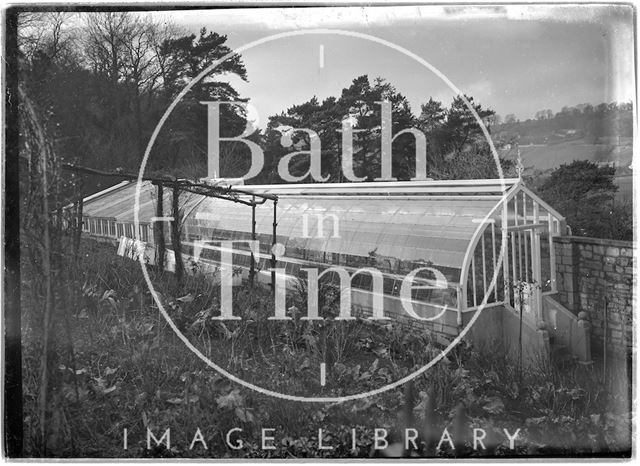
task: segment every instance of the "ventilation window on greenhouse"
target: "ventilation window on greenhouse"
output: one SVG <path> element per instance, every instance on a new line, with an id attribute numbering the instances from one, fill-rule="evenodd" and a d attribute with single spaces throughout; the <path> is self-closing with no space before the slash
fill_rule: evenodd
<path id="1" fill-rule="evenodd" d="M 384 277 L 383 290 L 384 294 L 391 295 L 393 294 L 393 291 L 395 287 L 394 285 L 395 283 L 395 279 L 387 276 Z"/>
<path id="2" fill-rule="evenodd" d="M 372 290 L 372 287 L 373 279 L 370 273 L 363 272 L 358 275 L 361 277 L 360 286 L 363 289 L 368 290 Z"/>

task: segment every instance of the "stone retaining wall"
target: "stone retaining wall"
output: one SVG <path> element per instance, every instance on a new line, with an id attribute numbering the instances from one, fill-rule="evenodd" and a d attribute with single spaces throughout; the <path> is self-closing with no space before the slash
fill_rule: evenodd
<path id="1" fill-rule="evenodd" d="M 555 298 L 574 313 L 584 311 L 588 313 L 592 329 L 592 342 L 599 347 L 605 343 L 605 327 L 607 347 L 625 353 L 631 349 L 633 342 L 634 274 L 634 246 L 632 242 L 570 236 L 554 238 L 556 253 L 556 262 L 558 294 Z"/>

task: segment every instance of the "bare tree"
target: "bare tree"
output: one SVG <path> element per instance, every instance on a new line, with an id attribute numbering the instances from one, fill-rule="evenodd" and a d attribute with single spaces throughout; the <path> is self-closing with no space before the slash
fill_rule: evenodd
<path id="1" fill-rule="evenodd" d="M 18 37 L 18 45 L 20 50 L 27 60 L 31 61 L 36 51 L 40 49 L 45 42 L 47 34 L 46 21 L 46 13 L 34 12 L 21 12 L 18 17 L 18 25 L 17 29 Z"/>
<path id="2" fill-rule="evenodd" d="M 84 40 L 84 53 L 87 61 L 94 74 L 104 77 L 109 84 L 111 115 L 114 119 L 118 118 L 121 112 L 119 101 L 122 101 L 118 86 L 125 78 L 125 66 L 127 59 L 127 45 L 135 27 L 135 18 L 131 12 L 100 12 L 85 15 Z"/>
<path id="3" fill-rule="evenodd" d="M 142 111 L 142 95 L 151 94 L 159 82 L 160 74 L 159 68 L 154 51 L 154 42 L 155 38 L 154 29 L 156 25 L 147 17 L 135 18 L 131 24 L 128 40 L 124 42 L 125 53 L 124 58 L 124 74 L 128 87 L 132 93 L 136 139 L 136 151 L 139 159 L 142 159 L 143 152 L 142 147 L 143 132 Z"/>
<path id="4" fill-rule="evenodd" d="M 185 33 L 184 29 L 178 27 L 168 19 L 159 19 L 149 28 L 149 32 L 151 40 L 152 52 L 157 66 L 161 86 L 165 86 L 170 66 L 171 57 L 164 53 L 162 49 L 165 41 L 175 39 L 181 34 Z M 152 98 L 152 92 L 148 96 Z"/>
<path id="5" fill-rule="evenodd" d="M 73 24 L 74 14 L 63 12 L 46 12 L 42 13 L 30 12 L 23 12 L 18 15 L 18 46 L 27 61 L 32 62 L 38 53 L 50 61 L 66 64 L 79 59 L 77 51 L 77 31 Z"/>
<path id="6" fill-rule="evenodd" d="M 112 120 L 117 120 L 126 113 L 125 107 L 129 107 L 133 110 L 134 146 L 138 159 L 142 159 L 144 134 L 144 111 L 149 109 L 158 88 L 163 82 L 163 65 L 159 52 L 162 42 L 171 38 L 173 29 L 170 23 L 161 24 L 150 16 L 127 12 L 107 12 L 86 15 L 84 31 L 84 52 L 88 63 L 93 72 L 104 77 L 109 84 L 111 114 Z M 146 108 L 142 107 L 146 95 Z"/>

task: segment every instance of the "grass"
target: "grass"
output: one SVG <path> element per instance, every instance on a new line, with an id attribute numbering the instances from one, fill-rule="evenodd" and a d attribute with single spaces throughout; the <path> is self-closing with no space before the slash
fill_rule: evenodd
<path id="1" fill-rule="evenodd" d="M 342 403 L 303 403 L 280 400 L 245 388 L 226 379 L 197 358 L 170 329 L 153 303 L 137 263 L 116 256 L 112 245 L 82 241 L 82 296 L 68 309 L 74 354 L 69 353 L 66 332 L 59 331 L 54 391 L 52 398 L 48 455 L 58 457 L 362 457 L 399 454 L 430 456 L 540 456 L 575 454 L 628 454 L 630 446 L 629 376 L 625 370 L 604 381 L 599 367 L 538 365 L 519 374 L 504 352 L 486 351 L 463 344 L 411 384 L 373 397 Z M 269 290 L 241 287 L 235 291 L 235 307 L 245 318 L 240 322 L 211 321 L 219 302 L 218 288 L 201 276 L 188 277 L 183 286 L 177 286 L 171 274 L 152 274 L 152 278 L 175 324 L 201 352 L 237 376 L 272 390 L 301 395 L 341 396 L 376 388 L 416 370 L 440 350 L 423 331 L 392 323 L 384 325 L 363 325 L 363 321 L 277 322 L 266 320 L 273 313 Z M 26 453 L 38 457 L 36 396 L 39 384 L 39 337 L 25 318 L 24 343 L 24 388 Z M 417 428 L 421 434 L 416 452 L 395 449 L 405 426 Z M 158 437 L 170 427 L 172 448 L 146 448 L 146 429 Z M 322 290 L 321 308 L 326 315 L 336 314 L 337 296 L 329 287 Z M 456 432 L 456 449 L 433 447 L 445 427 Z M 373 451 L 375 428 L 388 428 L 390 445 L 386 450 Z M 233 450 L 224 443 L 227 431 L 240 427 L 243 449 Z M 472 449 L 473 426 L 487 430 L 487 449 Z M 262 450 L 262 428 L 275 428 L 275 450 Z M 520 431 L 515 450 L 510 449 L 503 430 Z M 326 386 L 320 386 L 318 372 L 321 361 L 330 368 Z M 189 448 L 199 427 L 208 446 Z M 288 303 L 304 314 L 304 303 L 295 292 Z M 323 443 L 333 445 L 333 450 L 318 450 L 318 429 L 323 428 Z M 351 450 L 351 429 L 356 429 L 356 450 Z M 123 431 L 128 430 L 128 450 L 123 450 Z"/>

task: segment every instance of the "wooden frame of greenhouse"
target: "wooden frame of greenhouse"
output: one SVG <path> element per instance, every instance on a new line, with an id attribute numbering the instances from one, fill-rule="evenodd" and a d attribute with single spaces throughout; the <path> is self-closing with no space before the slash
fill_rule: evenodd
<path id="1" fill-rule="evenodd" d="M 259 249 L 234 245 L 233 266 L 243 269 L 243 277 L 256 273 L 259 281 L 267 283 L 274 278 L 270 270 L 274 264 L 286 274 L 287 280 L 294 281 L 304 277 L 303 269 L 311 266 L 330 271 L 323 278 L 344 286 L 334 268 L 342 268 L 350 273 L 351 302 L 355 314 L 370 315 L 373 301 L 381 293 L 385 316 L 406 320 L 400 293 L 403 277 L 419 268 L 414 283 L 423 285 L 411 288 L 411 308 L 423 319 L 418 321 L 442 342 L 452 341 L 476 315 L 465 336 L 476 344 L 489 345 L 502 344 L 508 349 L 518 344 L 531 359 L 540 354 L 549 354 L 553 345 L 561 345 L 581 361 L 590 361 L 588 325 L 552 298 L 557 291 L 554 238 L 563 235 L 566 229 L 564 218 L 517 179 L 377 182 L 328 184 L 244 185 L 242 197 L 250 202 L 252 194 L 277 197 L 277 209 L 266 203 L 247 208 L 223 199 L 188 193 L 182 195 L 182 255 L 191 269 L 214 273 L 222 261 L 220 241 L 259 241 Z M 136 240 L 138 251 L 145 251 L 147 262 L 153 264 L 153 224 L 157 201 L 153 184 L 147 181 L 141 183 L 139 203 L 139 229 L 134 228 L 135 182 L 124 182 L 84 199 L 83 231 L 93 237 L 120 241 L 120 254 Z M 373 268 L 383 273 L 382 292 L 375 286 L 372 274 L 362 273 L 364 268 Z M 275 260 L 271 246 L 277 242 L 284 246 L 284 254 Z M 434 269 L 446 279 L 446 285 L 435 286 Z M 170 270 L 173 256 L 170 252 L 164 266 Z"/>

